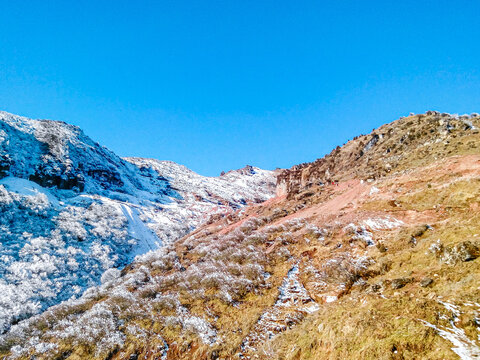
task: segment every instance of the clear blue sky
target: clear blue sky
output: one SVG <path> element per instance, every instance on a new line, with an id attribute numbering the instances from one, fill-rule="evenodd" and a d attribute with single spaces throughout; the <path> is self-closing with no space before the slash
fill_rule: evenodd
<path id="1" fill-rule="evenodd" d="M 140 156 L 171 160 L 184 164 L 203 175 L 216 175 L 222 171 L 250 164 L 271 169 L 314 160 L 359 134 L 411 112 L 420 113 L 430 109 L 458 113 L 480 112 L 480 1 L 409 1 L 260 1 L 180 1 L 22 1 L 0 0 L 0 109 L 30 117 L 63 120 L 80 126 L 91 137 L 123 156 Z"/>

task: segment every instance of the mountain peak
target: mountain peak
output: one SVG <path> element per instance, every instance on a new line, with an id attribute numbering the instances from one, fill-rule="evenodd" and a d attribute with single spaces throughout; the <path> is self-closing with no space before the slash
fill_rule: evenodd
<path id="1" fill-rule="evenodd" d="M 225 173 L 226 172 L 221 172 L 223 173 L 219 176 L 223 176 L 230 173 L 237 173 L 243 175 L 252 175 L 256 173 L 256 169 L 259 169 L 249 165 L 247 165 L 242 168 L 234 170 L 231 170 Z"/>

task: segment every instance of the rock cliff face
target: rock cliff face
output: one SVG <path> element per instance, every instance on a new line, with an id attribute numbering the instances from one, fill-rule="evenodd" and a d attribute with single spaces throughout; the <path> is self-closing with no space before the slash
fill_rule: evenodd
<path id="1" fill-rule="evenodd" d="M 430 112 L 395 121 L 347 143 L 322 159 L 284 171 L 278 178 L 278 196 L 261 203 L 248 202 L 259 194 L 249 192 L 255 183 L 261 191 L 272 188 L 258 169 L 249 167 L 207 180 L 176 164 L 144 159 L 127 159 L 140 170 L 138 182 L 167 181 L 177 200 L 189 205 L 177 214 L 207 210 L 214 206 L 229 206 L 233 211 L 211 216 L 194 230 L 158 249 L 139 256 L 123 269 L 112 268 L 103 274 L 101 285 L 91 287 L 81 296 L 52 307 L 40 314 L 18 322 L 0 337 L 0 355 L 9 358 L 72 359 L 267 359 L 271 360 L 328 359 L 478 359 L 480 355 L 479 333 L 480 291 L 480 140 L 478 115 L 458 116 Z M 152 236 L 142 224 L 144 218 L 152 219 L 149 228 L 160 222 L 143 207 L 133 207 L 124 202 L 131 226 L 130 231 L 150 245 Z M 100 220 L 93 208 L 87 217 L 91 228 Z M 29 246 L 43 246 L 44 242 L 37 238 Z M 238 190 L 229 194 L 226 183 Z M 238 211 L 229 203 L 244 204 Z M 19 202 L 9 191 L 10 203 Z M 29 208 L 41 210 L 41 202 Z"/>

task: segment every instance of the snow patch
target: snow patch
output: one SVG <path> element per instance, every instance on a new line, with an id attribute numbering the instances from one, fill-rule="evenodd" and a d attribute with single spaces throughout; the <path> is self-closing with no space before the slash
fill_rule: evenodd
<path id="1" fill-rule="evenodd" d="M 446 340 L 450 341 L 455 346 L 451 349 L 463 360 L 475 360 L 480 358 L 480 348 L 476 342 L 468 337 L 463 329 L 460 328 L 455 325 L 461 313 L 458 306 L 452 304 L 444 301 L 439 301 L 445 308 L 448 311 L 453 315 L 453 319 L 448 321 L 450 326 L 440 325 L 436 326 L 424 320 L 419 320 L 429 327 L 436 330 L 439 335 Z M 441 316 L 440 319 L 448 320 L 448 316 Z M 477 339 L 480 341 L 480 334 Z"/>
<path id="2" fill-rule="evenodd" d="M 56 208 L 59 208 L 60 206 L 59 200 L 47 189 L 42 187 L 34 182 L 24 179 L 10 176 L 0 180 L 0 185 L 4 185 L 8 191 L 21 195 L 26 196 L 45 196 L 48 200 L 50 204 Z"/>
<path id="3" fill-rule="evenodd" d="M 132 256 L 141 255 L 158 248 L 162 246 L 161 240 L 156 236 L 152 230 L 148 228 L 140 218 L 138 209 L 130 205 L 122 204 L 121 207 L 124 214 L 127 219 L 128 223 L 128 231 L 131 236 L 137 240 L 137 244 L 134 250 L 129 254 Z"/>
<path id="4" fill-rule="evenodd" d="M 393 229 L 399 227 L 404 224 L 403 222 L 394 218 L 388 217 L 384 217 L 386 218 L 374 218 L 363 221 L 363 225 L 364 225 L 374 231 L 379 230 L 388 230 Z"/>

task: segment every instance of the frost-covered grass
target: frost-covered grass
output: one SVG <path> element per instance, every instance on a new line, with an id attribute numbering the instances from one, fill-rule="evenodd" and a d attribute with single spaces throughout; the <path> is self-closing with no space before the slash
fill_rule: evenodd
<path id="1" fill-rule="evenodd" d="M 77 127 L 58 121 L 34 120 L 0 111 L 0 334 L 8 330 L 10 325 L 38 313 L 55 304 L 80 295 L 88 288 L 99 284 L 103 273 L 108 270 L 102 281 L 108 281 L 115 270 L 129 263 L 135 256 L 157 248 L 186 234 L 214 214 L 224 215 L 248 203 L 267 200 L 274 192 L 274 177 L 272 172 L 254 168 L 247 172 L 231 172 L 223 177 L 213 178 L 203 177 L 179 165 L 169 162 L 141 159 L 127 161 L 92 140 Z"/>
<path id="2" fill-rule="evenodd" d="M 308 223 L 303 220 L 294 220 L 278 226 L 268 227 L 269 218 L 252 217 L 227 234 L 206 231 L 193 234 L 160 249 L 137 257 L 135 262 L 123 271 L 111 269 L 103 274 L 101 286 L 89 288 L 81 298 L 63 303 L 13 327 L 1 340 L 3 347 L 22 357 L 28 354 L 40 354 L 40 350 L 47 348 L 52 355 L 68 352 L 103 358 L 117 351 L 125 352 L 132 343 L 144 344 L 154 340 L 162 350 L 169 346 L 170 352 L 177 351 L 193 341 L 202 353 L 209 353 L 218 348 L 224 348 L 225 353 L 233 352 L 243 339 L 242 332 L 235 333 L 240 326 L 245 332 L 250 324 L 254 324 L 262 309 L 277 303 L 285 304 L 284 297 L 299 291 L 298 304 L 306 314 L 314 309 L 314 302 L 303 304 L 310 297 L 300 283 L 297 272 L 292 272 L 282 290 L 282 280 L 289 265 L 287 261 L 291 256 L 288 247 L 296 246 L 298 237 L 302 238 Z M 314 235 L 322 231 L 310 225 L 306 231 Z M 223 340 L 232 336 L 236 339 L 225 348 Z M 274 250 L 266 250 L 273 246 Z"/>
<path id="3" fill-rule="evenodd" d="M 177 243 L 176 247 L 168 246 L 138 257 L 133 269 L 122 276 L 119 271 L 111 269 L 103 274 L 101 287 L 92 287 L 78 300 L 73 300 L 51 308 L 44 313 L 13 327 L 3 338 L 3 344 L 19 357 L 48 345 L 51 354 L 70 349 L 94 356 L 103 357 L 122 346 L 129 337 L 133 325 L 145 334 L 152 331 L 152 323 L 157 334 L 170 341 L 177 337 L 192 338 L 209 347 L 218 342 L 217 331 L 203 312 L 198 315 L 190 311 L 198 311 L 193 304 L 211 302 L 232 307 L 251 293 L 259 292 L 266 287 L 264 266 L 269 262 L 260 249 L 251 245 L 251 237 L 261 222 L 251 221 L 230 235 L 221 236 L 216 242 L 211 238 L 196 239 L 192 237 Z M 188 258 L 182 258 L 180 249 L 189 245 Z M 37 339 L 28 343 L 27 339 Z"/>
<path id="4" fill-rule="evenodd" d="M 131 205 L 101 197 L 81 196 L 61 200 L 36 184 L 23 179 L 7 178 L 4 185 L 0 185 L 0 223 L 2 234 L 0 273 L 0 288 L 2 292 L 0 299 L 0 331 L 6 332 L 12 323 L 22 320 L 64 300 L 81 295 L 84 290 L 97 284 L 105 271 L 110 271 L 101 278 L 105 282 L 115 268 L 127 264 L 135 255 L 150 250 L 144 243 L 148 240 L 145 235 L 155 238 L 154 234 L 141 219 L 136 208 L 127 212 L 123 210 Z M 200 257 L 207 252 L 215 263 L 208 266 L 204 263 L 194 266 L 183 274 L 179 282 L 190 281 L 184 286 L 185 290 L 203 287 L 214 288 L 220 291 L 216 296 L 234 301 L 237 296 L 231 297 L 230 293 L 244 294 L 252 289 L 259 280 L 263 271 L 261 267 L 251 264 L 239 270 L 239 263 L 257 260 L 258 256 L 252 248 L 241 250 L 233 246 L 236 240 L 232 238 L 226 239 L 222 246 L 199 246 L 195 253 Z M 156 257 L 150 264 L 158 270 L 169 270 L 176 261 L 167 255 L 163 257 Z M 228 272 L 217 272 L 215 268 L 228 268 Z M 152 240 L 149 246 L 156 246 L 161 242 Z M 232 259 L 227 264 L 223 261 L 228 258 Z"/>
<path id="5" fill-rule="evenodd" d="M 2 230 L 1 238 L 0 287 L 0 332 L 6 332 L 12 323 L 35 314 L 56 303 L 79 295 L 87 288 L 97 284 L 97 280 L 105 270 L 126 263 L 131 244 L 126 229 L 126 221 L 122 214 L 112 207 L 99 201 L 92 201 L 88 204 L 81 204 L 58 207 L 42 192 L 30 195 L 9 191 L 4 185 L 0 185 L 0 226 Z"/>
<path id="6" fill-rule="evenodd" d="M 38 357 L 105 358 L 147 358 L 192 359 L 233 358 L 244 350 L 247 354 L 272 359 L 371 359 L 420 358 L 425 359 L 454 358 L 453 345 L 478 345 L 478 275 L 480 271 L 478 259 L 445 265 L 429 249 L 439 240 L 447 247 L 480 235 L 477 199 L 479 195 L 475 176 L 469 180 L 455 181 L 455 173 L 434 177 L 428 168 L 428 179 L 377 179 L 378 193 L 365 199 L 368 203 L 354 211 L 347 206 L 334 216 L 307 211 L 301 213 L 309 219 L 292 219 L 294 213 L 316 201 L 334 199 L 335 191 L 316 194 L 300 205 L 296 199 L 272 201 L 265 205 L 225 215 L 222 209 L 233 208 L 207 192 L 185 194 L 184 199 L 170 197 L 171 201 L 146 207 L 145 203 L 135 203 L 135 195 L 118 193 L 108 199 L 92 194 L 60 201 L 56 209 L 39 198 L 27 204 L 28 218 L 44 222 L 45 239 L 54 230 L 60 230 L 63 242 L 88 243 L 93 232 L 107 243 L 112 232 L 94 227 L 104 219 L 94 217 L 98 206 L 105 206 L 115 230 L 132 235 L 130 223 L 120 221 L 116 214 L 126 215 L 121 206 L 131 206 L 139 210 L 134 222 L 143 226 L 137 232 L 164 229 L 168 239 L 189 230 L 185 220 L 202 221 L 196 210 L 218 212 L 202 229 L 176 241 L 164 241 L 164 248 L 137 257 L 135 262 L 123 269 L 108 269 L 101 277 L 101 285 L 89 288 L 80 298 L 67 301 L 15 325 L 0 339 L 1 355 L 24 358 Z M 175 167 L 171 164 L 155 165 L 150 161 L 139 161 L 144 183 L 152 187 L 163 169 Z M 176 166 L 178 190 L 199 178 L 191 174 L 182 179 L 182 168 Z M 42 247 L 45 241 L 36 239 L 30 246 Z M 80 271 L 82 264 L 77 261 L 68 265 Z M 392 286 L 396 280 L 406 280 L 401 286 Z M 374 144 L 367 152 L 370 157 L 376 150 Z M 40 262 L 43 273 L 52 270 Z M 181 200 L 193 206 L 179 206 Z M 446 132 L 445 124 L 435 126 Z M 405 137 L 417 145 L 416 138 Z M 19 264 L 16 271 L 20 274 L 23 266 Z M 16 205 L 15 199 L 4 203 Z M 166 213 L 174 214 L 172 222 Z M 78 202 L 89 201 L 87 207 Z M 414 118 L 409 126 L 415 127 Z M 91 251 L 98 248 L 92 243 Z"/>

